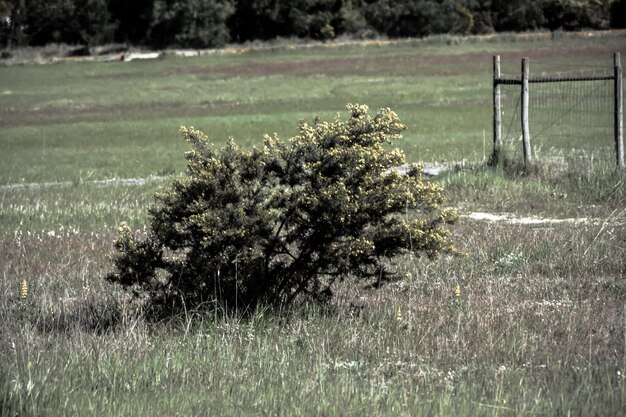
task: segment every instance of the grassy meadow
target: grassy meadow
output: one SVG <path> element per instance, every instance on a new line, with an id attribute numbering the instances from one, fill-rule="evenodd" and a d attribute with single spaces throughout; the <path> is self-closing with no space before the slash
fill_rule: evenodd
<path id="1" fill-rule="evenodd" d="M 491 150 L 491 55 L 502 54 L 505 73 L 516 73 L 523 55 L 547 68 L 611 64 L 614 50 L 626 54 L 625 34 L 604 37 L 564 36 L 516 38 L 508 35 L 481 40 L 444 37 L 390 44 L 300 48 L 284 46 L 241 53 L 127 62 L 75 62 L 0 67 L 0 416 L 190 416 L 194 415 L 237 416 L 364 416 L 617 416 L 626 412 L 626 174 L 615 170 L 610 139 L 592 148 L 582 138 L 543 146 L 586 150 L 566 152 L 521 174 L 519 162 L 509 160 L 494 169 L 483 164 Z M 151 195 L 184 171 L 186 145 L 177 132 L 182 124 L 202 128 L 217 145 L 231 137 L 248 147 L 260 144 L 264 133 L 292 136 L 299 119 L 331 118 L 349 102 L 369 104 L 370 108 L 391 107 L 408 127 L 400 146 L 410 162 L 464 162 L 432 180 L 446 188 L 447 202 L 463 215 L 453 232 L 462 255 L 433 259 L 406 256 L 393 260 L 399 279 L 381 289 L 361 288 L 347 279 L 337 287 L 330 306 L 305 305 L 277 313 L 260 309 L 249 318 L 194 311 L 154 324 L 143 315 L 141 303 L 103 280 L 110 268 L 116 225 L 123 221 L 140 230 L 147 226 Z M 527 224 L 478 220 L 467 216 L 474 211 L 580 221 Z M 146 180 L 117 183 L 104 181 L 114 178 Z M 22 281 L 29 290 L 22 299 Z"/>

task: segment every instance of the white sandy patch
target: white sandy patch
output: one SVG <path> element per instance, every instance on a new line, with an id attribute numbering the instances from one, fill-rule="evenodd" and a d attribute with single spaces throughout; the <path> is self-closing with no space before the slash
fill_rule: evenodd
<path id="1" fill-rule="evenodd" d="M 501 214 L 497 214 L 482 212 L 474 212 L 467 214 L 462 214 L 461 217 L 469 218 L 475 220 L 495 222 L 503 222 L 513 224 L 531 225 L 540 224 L 567 223 L 587 223 L 598 220 L 581 217 L 582 218 L 545 218 L 534 216 L 521 217 L 505 213 Z"/>

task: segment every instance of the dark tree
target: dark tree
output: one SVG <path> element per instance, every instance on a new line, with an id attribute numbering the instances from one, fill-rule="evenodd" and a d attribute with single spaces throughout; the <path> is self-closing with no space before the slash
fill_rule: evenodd
<path id="1" fill-rule="evenodd" d="M 112 22 L 108 11 L 107 0 L 25 0 L 23 4 L 24 8 L 19 7 L 20 29 L 27 43 L 31 45 L 44 45 L 51 42 L 72 44 L 93 45 L 109 42 L 113 40 L 115 26 Z"/>
<path id="2" fill-rule="evenodd" d="M 154 0 L 109 0 L 109 10 L 113 21 L 118 25 L 115 34 L 115 40 L 119 42 L 127 42 L 133 44 L 142 44 L 148 41 L 147 37 L 152 19 L 152 12 Z"/>
<path id="3" fill-rule="evenodd" d="M 611 27 L 616 28 L 626 28 L 626 0 L 614 0 L 610 6 L 610 23 Z"/>
<path id="4" fill-rule="evenodd" d="M 159 47 L 173 46 L 203 48 L 224 46 L 230 39 L 230 34 L 226 23 L 234 11 L 233 1 L 228 0 L 155 0 L 152 12 L 152 19 L 148 42 L 153 45 Z"/>

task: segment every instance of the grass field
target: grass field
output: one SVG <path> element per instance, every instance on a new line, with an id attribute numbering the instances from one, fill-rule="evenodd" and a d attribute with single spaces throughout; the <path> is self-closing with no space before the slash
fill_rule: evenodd
<path id="1" fill-rule="evenodd" d="M 366 103 L 373 109 L 391 106 L 408 126 L 404 147 L 410 161 L 479 160 L 488 152 L 491 135 L 491 58 L 493 54 L 502 54 L 503 72 L 517 74 L 521 56 L 529 56 L 534 68 L 571 68 L 572 62 L 594 67 L 604 62 L 611 69 L 613 51 L 624 50 L 624 36 L 620 35 L 603 39 L 563 38 L 530 42 L 468 42 L 449 46 L 442 42 L 411 42 L 382 46 L 299 49 L 282 49 L 233 55 L 213 55 L 184 59 L 169 58 L 156 61 L 60 63 L 49 65 L 0 67 L 0 134 L 3 152 L 0 156 L 0 184 L 94 178 L 129 177 L 178 172 L 184 168 L 180 156 L 187 146 L 178 137 L 180 125 L 192 125 L 205 131 L 215 143 L 222 143 L 231 135 L 240 143 L 252 145 L 260 143 L 263 134 L 276 132 L 285 138 L 293 135 L 299 118 L 311 119 L 315 115 L 332 116 L 350 102 Z"/>
<path id="2" fill-rule="evenodd" d="M 523 55 L 546 66 L 609 63 L 614 50 L 626 53 L 624 34 L 605 38 L 556 36 L 552 39 L 515 40 L 508 36 L 480 41 L 445 38 L 377 46 L 352 46 L 270 50 L 131 63 L 70 63 L 0 67 L 0 416 L 260 415 L 617 416 L 626 412 L 626 176 L 608 161 L 565 154 L 564 160 L 536 167 L 527 175 L 519 175 L 515 165 L 489 169 L 481 163 L 491 150 L 491 56 L 499 52 L 515 72 Z M 298 119 L 331 118 L 350 101 L 394 109 L 408 128 L 400 145 L 410 161 L 469 161 L 434 180 L 445 186 L 448 202 L 464 215 L 476 211 L 590 220 L 530 225 L 462 219 L 453 230 L 457 245 L 466 255 L 434 259 L 402 257 L 393 262 L 401 279 L 379 290 L 359 288 L 348 280 L 338 287 L 331 307 L 308 305 L 277 313 L 260 310 L 249 319 L 194 312 L 155 325 L 143 316 L 140 304 L 106 282 L 116 225 L 123 220 L 138 229 L 146 227 L 151 195 L 184 170 L 185 143 L 177 135 L 181 124 L 203 129 L 218 145 L 231 136 L 248 147 L 260 143 L 265 132 L 293 136 Z M 106 184 L 97 180 L 156 176 L 144 184 Z M 28 283 L 28 297 L 20 299 L 22 279 Z M 598 144 L 598 154 L 612 144 Z M 453 294 L 458 283 L 462 296 Z"/>

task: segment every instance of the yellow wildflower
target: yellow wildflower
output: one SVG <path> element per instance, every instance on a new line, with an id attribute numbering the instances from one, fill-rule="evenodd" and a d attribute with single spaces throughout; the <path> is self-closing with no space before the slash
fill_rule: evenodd
<path id="1" fill-rule="evenodd" d="M 402 312 L 401 311 L 400 307 L 398 307 L 397 310 L 396 315 L 396 319 L 398 322 L 402 322 L 403 320 Z"/>
<path id="2" fill-rule="evenodd" d="M 28 296 L 28 284 L 26 279 L 23 279 L 21 283 L 21 299 L 26 299 Z"/>

